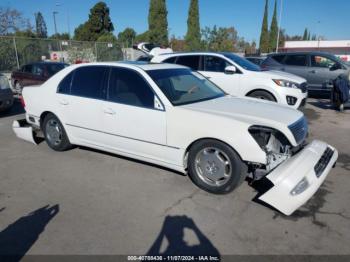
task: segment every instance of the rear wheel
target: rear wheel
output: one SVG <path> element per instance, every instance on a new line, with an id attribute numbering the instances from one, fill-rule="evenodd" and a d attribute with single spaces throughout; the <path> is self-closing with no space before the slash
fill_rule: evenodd
<path id="1" fill-rule="evenodd" d="M 276 102 L 276 101 L 275 97 L 271 94 L 265 91 L 258 90 L 260 91 L 255 91 L 249 94 L 248 96 L 251 97 L 260 99 L 265 100 Z"/>
<path id="2" fill-rule="evenodd" d="M 246 176 L 245 171 L 245 166 L 235 151 L 227 145 L 219 141 L 208 139 L 197 142 L 197 143 L 192 146 L 189 152 L 189 160 L 188 158 L 189 175 L 192 180 L 197 186 L 206 191 L 217 194 L 224 194 L 232 191 L 243 182 Z"/>
<path id="3" fill-rule="evenodd" d="M 43 131 L 45 139 L 49 147 L 56 151 L 64 151 L 69 149 L 73 147 L 70 143 L 63 126 L 57 117 L 53 114 L 49 113 L 44 119 L 42 126 Z"/>

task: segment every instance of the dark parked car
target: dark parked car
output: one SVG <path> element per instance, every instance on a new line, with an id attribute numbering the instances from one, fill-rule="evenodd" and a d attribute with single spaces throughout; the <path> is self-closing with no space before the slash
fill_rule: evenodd
<path id="1" fill-rule="evenodd" d="M 261 66 L 264 61 L 265 61 L 266 57 L 263 57 L 256 56 L 252 57 L 246 57 L 244 58 L 251 62 L 257 65 Z"/>
<path id="2" fill-rule="evenodd" d="M 12 72 L 11 79 L 12 85 L 17 92 L 21 91 L 24 86 L 36 85 L 40 85 L 56 73 L 69 65 L 65 63 L 53 62 L 38 62 L 34 63 L 23 65 L 19 70 Z"/>
<path id="3" fill-rule="evenodd" d="M 320 52 L 293 52 L 289 53 L 283 53 L 269 54 L 266 60 L 261 64 L 262 68 L 283 71 L 297 75 L 307 79 L 308 83 L 308 91 L 317 91 L 330 92 L 333 85 L 333 80 L 342 75 L 349 79 L 350 75 L 350 65 L 331 54 Z"/>
<path id="4" fill-rule="evenodd" d="M 2 74 L 0 74 L 0 112 L 3 111 L 5 111 L 11 108 L 14 100 L 12 91 L 10 87 L 9 82 L 6 76 Z"/>

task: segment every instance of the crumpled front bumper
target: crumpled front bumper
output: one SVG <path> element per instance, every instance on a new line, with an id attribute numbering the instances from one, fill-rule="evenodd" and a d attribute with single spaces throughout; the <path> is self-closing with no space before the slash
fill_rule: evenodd
<path id="1" fill-rule="evenodd" d="M 26 141 L 37 145 L 36 136 L 32 126 L 27 123 L 26 119 L 22 119 L 20 120 L 15 120 L 12 125 L 13 130 L 17 137 L 22 139 Z"/>
<path id="2" fill-rule="evenodd" d="M 258 199 L 270 205 L 286 215 L 290 215 L 301 206 L 307 202 L 311 198 L 321 185 L 330 171 L 337 161 L 338 155 L 337 150 L 326 143 L 321 141 L 315 140 L 294 156 L 283 163 L 269 174 L 265 177 L 270 181 L 271 181 L 273 186 L 259 197 Z"/>

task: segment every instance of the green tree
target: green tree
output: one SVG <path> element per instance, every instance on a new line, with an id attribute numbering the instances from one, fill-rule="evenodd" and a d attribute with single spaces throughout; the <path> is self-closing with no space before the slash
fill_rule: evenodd
<path id="1" fill-rule="evenodd" d="M 56 33 L 58 34 L 54 34 L 49 37 L 51 39 L 65 40 L 69 40 L 70 38 L 70 37 L 69 33 Z"/>
<path id="2" fill-rule="evenodd" d="M 276 50 L 277 44 L 278 27 L 277 16 L 277 0 L 275 0 L 273 16 L 272 21 L 270 26 L 269 43 L 269 51 L 272 51 Z"/>
<path id="3" fill-rule="evenodd" d="M 263 53 L 265 53 L 269 51 L 269 39 L 268 20 L 268 0 L 266 0 L 265 7 L 264 15 L 263 19 L 261 32 L 260 39 L 260 51 Z"/>
<path id="4" fill-rule="evenodd" d="M 118 35 L 118 39 L 120 43 L 120 44 L 124 45 L 128 47 L 130 47 L 132 46 L 134 42 L 136 37 L 136 33 L 134 29 L 127 27 L 124 31 L 119 33 Z"/>
<path id="5" fill-rule="evenodd" d="M 149 28 L 148 32 L 149 41 L 153 43 L 167 46 L 168 44 L 168 29 L 167 14 L 168 14 L 165 0 L 150 0 L 150 3 L 148 19 Z"/>
<path id="6" fill-rule="evenodd" d="M 188 16 L 187 25 L 187 33 L 185 37 L 186 46 L 186 50 L 191 51 L 200 49 L 201 45 L 201 34 L 200 30 L 199 11 L 198 0 L 191 0 L 190 5 Z"/>
<path id="7" fill-rule="evenodd" d="M 217 28 L 217 26 L 212 27 L 214 28 L 206 27 L 202 30 L 203 41 L 202 39 L 202 45 L 206 50 L 213 51 L 226 51 L 233 52 L 238 51 L 239 38 L 237 32 L 234 27 L 224 28 L 226 27 L 221 27 Z"/>
<path id="8" fill-rule="evenodd" d="M 114 27 L 111 21 L 110 16 L 110 11 L 106 3 L 102 2 L 98 2 L 98 3 L 94 5 L 90 12 L 88 21 L 83 24 L 79 25 L 75 30 L 74 39 L 82 41 L 96 41 L 100 36 L 114 31 Z"/>
<path id="9" fill-rule="evenodd" d="M 136 43 L 147 42 L 151 41 L 149 39 L 149 31 L 144 31 L 146 32 L 136 35 L 135 40 Z"/>
<path id="10" fill-rule="evenodd" d="M 308 31 L 308 30 L 309 29 L 305 28 L 302 40 L 308 40 L 308 34 L 309 36 Z"/>
<path id="11" fill-rule="evenodd" d="M 36 35 L 40 38 L 47 38 L 47 28 L 46 23 L 42 14 L 40 13 L 42 12 L 37 12 L 39 13 L 35 13 L 35 19 L 36 31 Z"/>
<path id="12" fill-rule="evenodd" d="M 309 30 L 307 40 L 310 41 L 311 39 L 311 32 Z"/>
<path id="13" fill-rule="evenodd" d="M 99 37 L 96 41 L 99 42 L 108 42 L 113 43 L 117 41 L 117 38 L 110 32 L 108 33 L 106 33 L 100 36 Z"/>

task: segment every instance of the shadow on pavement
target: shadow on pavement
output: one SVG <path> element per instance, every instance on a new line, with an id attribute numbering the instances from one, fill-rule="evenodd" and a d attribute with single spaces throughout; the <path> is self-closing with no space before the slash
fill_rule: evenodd
<path id="1" fill-rule="evenodd" d="M 153 244 L 147 253 L 147 255 L 180 255 L 207 256 L 211 255 L 212 256 L 219 257 L 220 256 L 219 252 L 205 235 L 201 232 L 192 219 L 186 216 L 166 216 L 161 231 Z M 190 231 L 196 239 L 196 243 L 192 245 L 186 242 L 185 237 L 185 229 Z M 167 240 L 167 246 L 163 248 L 165 244 L 165 240 Z"/>
<path id="2" fill-rule="evenodd" d="M 19 100 L 19 99 L 16 98 L 14 101 L 13 106 L 9 109 L 6 111 L 0 111 L 0 118 L 8 117 L 18 115 L 26 113 Z"/>
<path id="3" fill-rule="evenodd" d="M 16 221 L 0 232 L 0 261 L 20 261 L 21 259 L 28 251 L 37 240 L 40 234 L 45 230 L 45 226 L 49 223 L 52 218 L 56 216 L 59 211 L 59 205 L 55 205 L 51 207 L 47 205 L 30 213 L 27 215 L 20 218 Z"/>

